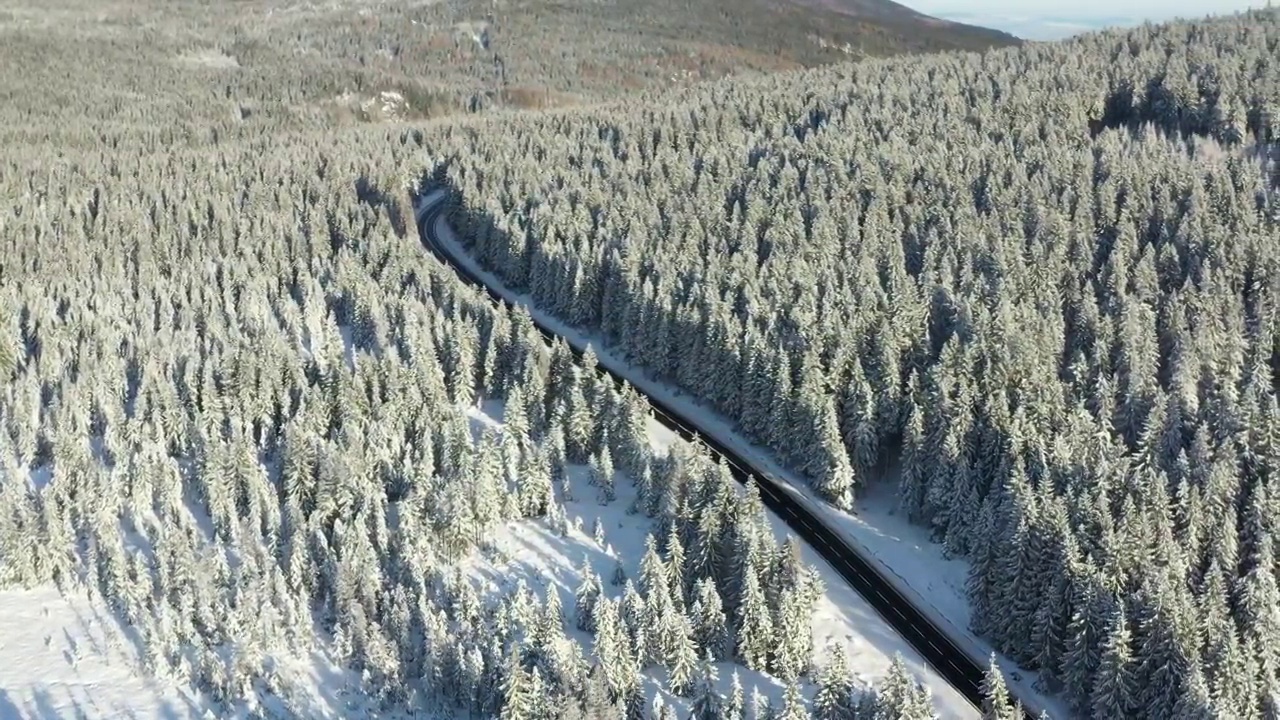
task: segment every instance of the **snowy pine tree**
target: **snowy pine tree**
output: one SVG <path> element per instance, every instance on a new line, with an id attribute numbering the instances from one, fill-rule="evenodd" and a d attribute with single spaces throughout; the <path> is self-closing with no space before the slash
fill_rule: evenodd
<path id="1" fill-rule="evenodd" d="M 990 657 L 983 683 L 983 704 L 982 711 L 984 720 L 1020 720 L 1022 713 L 1015 709 L 1011 701 L 1003 674 L 998 665 L 994 653 Z"/>
<path id="2" fill-rule="evenodd" d="M 582 580 L 575 594 L 575 622 L 578 629 L 592 633 L 596 628 L 595 615 L 595 609 L 598 599 L 603 595 L 603 588 L 598 577 L 592 568 L 589 560 L 584 558 L 581 574 Z"/>
<path id="3" fill-rule="evenodd" d="M 691 713 L 693 720 L 721 720 L 724 712 L 723 698 L 719 694 L 716 688 L 718 676 L 714 662 L 710 655 L 705 654 L 700 664 L 699 676 L 693 692 L 693 700 L 691 706 Z"/>
<path id="4" fill-rule="evenodd" d="M 762 671 L 766 669 L 774 643 L 774 628 L 767 602 L 756 575 L 749 567 L 745 582 L 745 587 L 737 624 L 736 639 L 736 656 L 743 665 L 752 670 Z"/>

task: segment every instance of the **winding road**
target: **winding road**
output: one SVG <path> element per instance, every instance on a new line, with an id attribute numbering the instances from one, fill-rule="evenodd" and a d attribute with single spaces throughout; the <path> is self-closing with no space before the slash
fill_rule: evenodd
<path id="1" fill-rule="evenodd" d="M 781 486 L 783 482 L 772 477 L 708 432 L 698 429 L 697 424 L 659 398 L 644 394 L 642 388 L 636 387 L 647 399 L 657 420 L 685 439 L 702 443 L 725 460 L 735 479 L 744 484 L 754 476 L 764 504 L 782 519 L 794 533 L 811 546 L 932 666 L 934 670 L 977 708 L 982 708 L 985 659 L 976 660 L 963 651 L 924 613 L 911 604 L 876 567 Z M 439 229 L 446 221 L 444 214 L 448 192 L 443 189 L 435 189 L 416 198 L 415 215 L 423 244 L 444 263 L 454 269 L 465 282 L 486 292 L 496 303 L 511 306 L 512 302 L 482 280 L 467 263 L 456 258 L 449 244 L 441 241 Z M 576 356 L 580 357 L 584 349 L 574 339 L 558 335 L 534 316 L 534 323 L 541 334 L 549 340 L 560 338 L 566 341 Z M 598 368 L 620 381 L 628 379 L 601 363 Z M 1034 719 L 1030 707 L 1024 704 L 1026 719 Z"/>

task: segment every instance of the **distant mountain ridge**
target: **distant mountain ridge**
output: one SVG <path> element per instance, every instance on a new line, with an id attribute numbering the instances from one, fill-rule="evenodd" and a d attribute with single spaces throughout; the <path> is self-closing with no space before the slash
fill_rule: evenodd
<path id="1" fill-rule="evenodd" d="M 819 12 L 834 14 L 877 25 L 893 33 L 911 33 L 917 42 L 930 45 L 929 50 L 965 49 L 969 50 L 1016 44 L 1022 40 L 1011 33 L 978 25 L 928 15 L 892 0 L 776 0 Z"/>

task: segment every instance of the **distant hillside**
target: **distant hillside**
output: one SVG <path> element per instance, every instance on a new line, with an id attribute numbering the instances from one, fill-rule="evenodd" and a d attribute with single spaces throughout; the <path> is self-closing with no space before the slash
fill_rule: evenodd
<path id="1" fill-rule="evenodd" d="M 818 14 L 821 19 L 828 20 L 830 13 L 861 21 L 862 27 L 875 26 L 899 37 L 899 47 L 909 51 L 970 50 L 1016 44 L 1020 39 L 1006 32 L 929 16 L 890 0 L 774 0 L 778 2 L 787 2 Z"/>
<path id="2" fill-rule="evenodd" d="M 500 52 L 520 53 L 522 62 L 544 65 L 550 78 L 558 75 L 557 58 L 533 52 L 538 47 L 573 46 L 587 73 L 577 80 L 585 85 L 594 76 L 633 87 L 714 78 L 741 71 L 766 71 L 812 67 L 853 58 L 948 50 L 978 50 L 1015 44 L 1020 40 L 1006 33 L 933 18 L 888 0 L 638 0 L 631 2 L 568 3 L 555 0 L 528 0 L 503 4 L 494 14 Z M 544 43 L 530 44 L 520 39 L 526 32 L 544 38 Z M 618 88 L 611 84 L 599 89 L 611 94 Z"/>
<path id="3" fill-rule="evenodd" d="M 13 109 L 15 122 L 0 126 L 0 137 L 22 142 L 69 133 L 59 120 L 72 106 L 104 114 L 102 131 L 118 125 L 145 134 L 200 136 L 213 122 L 237 133 L 247 123 L 317 127 L 452 115 L 504 107 L 524 108 L 581 104 L 738 73 L 811 67 L 859 57 L 960 48 L 975 49 L 1018 42 L 1011 35 L 927 17 L 887 0 L 483 0 L 365 2 L 350 0 L 318 3 L 289 0 L 243 0 L 233 3 L 52 0 L 36 8 L 18 0 L 0 0 L 0 91 L 8 96 L 43 99 Z M 138 115 L 142 103 L 177 111 L 181 123 L 157 126 Z"/>

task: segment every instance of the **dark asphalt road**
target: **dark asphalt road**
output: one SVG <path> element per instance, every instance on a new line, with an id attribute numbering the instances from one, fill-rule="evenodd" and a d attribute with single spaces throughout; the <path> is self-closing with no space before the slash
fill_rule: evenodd
<path id="1" fill-rule="evenodd" d="M 765 505 L 782 519 L 795 534 L 810 545 L 949 683 L 979 709 L 982 705 L 982 686 L 986 664 L 979 665 L 961 650 L 926 615 L 914 606 L 865 558 L 779 485 L 780 481 L 754 467 L 750 462 L 709 434 L 695 430 L 696 425 L 659 398 L 645 395 L 657 419 L 686 440 L 697 440 L 725 459 L 736 480 L 745 484 L 749 477 L 754 477 Z M 457 262 L 436 236 L 435 229 L 446 203 L 441 200 L 417 209 L 416 215 L 423 244 L 444 263 L 454 269 L 467 283 L 484 291 L 497 303 L 511 305 L 495 290 L 487 286 L 463 263 Z M 534 318 L 535 326 L 549 340 L 559 337 Z M 626 379 L 602 364 L 598 367 L 618 380 Z M 581 357 L 581 350 L 570 345 L 575 355 Z M 1036 717 L 1028 710 L 1026 718 L 1032 720 Z"/>

